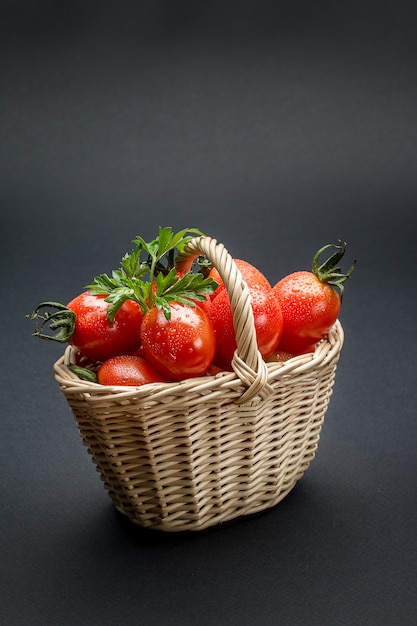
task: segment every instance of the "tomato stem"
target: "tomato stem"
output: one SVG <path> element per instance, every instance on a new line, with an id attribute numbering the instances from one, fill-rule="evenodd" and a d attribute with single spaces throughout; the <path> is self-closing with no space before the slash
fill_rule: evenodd
<path id="1" fill-rule="evenodd" d="M 159 260 L 158 256 L 154 255 L 153 257 L 152 255 L 152 260 L 150 265 L 149 276 L 149 285 L 147 302 L 148 302 L 147 306 L 149 309 L 152 308 L 154 302 L 154 298 L 153 289 L 152 287 L 155 276 L 155 272 L 157 264 Z"/>
<path id="2" fill-rule="evenodd" d="M 356 260 L 354 260 L 350 268 L 344 274 L 338 264 L 344 256 L 347 244 L 339 239 L 339 245 L 328 244 L 319 249 L 314 256 L 312 266 L 312 271 L 322 283 L 328 284 L 338 289 L 339 289 L 341 299 L 344 293 L 344 282 L 349 279 L 356 265 Z M 336 250 L 325 262 L 320 264 L 320 258 L 324 252 L 332 247 Z"/>
<path id="3" fill-rule="evenodd" d="M 39 304 L 32 314 L 26 315 L 27 319 L 35 320 L 36 323 L 33 335 L 43 339 L 52 340 L 56 341 L 60 343 L 65 343 L 69 341 L 74 333 L 76 320 L 76 314 L 61 303 L 47 301 Z M 44 333 L 43 328 L 48 324 L 51 331 L 59 331 L 53 335 Z M 39 313 L 42 309 L 46 309 L 43 313 Z M 52 312 L 47 309 L 53 309 Z"/>

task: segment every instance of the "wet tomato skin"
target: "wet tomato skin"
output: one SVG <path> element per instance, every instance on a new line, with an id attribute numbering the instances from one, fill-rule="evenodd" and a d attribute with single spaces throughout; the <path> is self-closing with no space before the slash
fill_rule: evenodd
<path id="1" fill-rule="evenodd" d="M 167 382 L 167 379 L 158 372 L 142 357 L 133 355 L 120 355 L 111 358 L 103 362 L 99 367 L 97 371 L 97 378 L 99 383 L 103 385 L 142 386 L 142 385 L 157 382 Z"/>
<path id="2" fill-rule="evenodd" d="M 248 286 L 253 314 L 258 347 L 262 356 L 266 358 L 272 354 L 276 348 L 280 339 L 282 330 L 282 313 L 278 302 L 271 288 L 258 286 Z M 227 292 L 224 290 L 215 297 L 210 308 L 209 315 L 216 333 L 217 348 L 214 362 L 225 369 L 231 369 L 231 362 L 237 346 L 235 335 L 232 310 Z"/>
<path id="3" fill-rule="evenodd" d="M 295 354 L 299 354 L 314 350 L 314 346 L 322 339 L 326 337 L 329 331 L 336 321 L 339 315 L 341 302 L 339 294 L 329 285 L 320 281 L 316 275 L 308 271 L 297 271 L 280 280 L 273 288 L 280 304 L 283 316 L 283 330 L 281 339 L 278 346 L 279 350 Z"/>
<path id="4" fill-rule="evenodd" d="M 167 320 L 162 309 L 153 308 L 146 312 L 141 326 L 141 340 L 146 358 L 158 371 L 171 380 L 181 380 L 192 377 L 203 375 L 211 364 L 215 353 L 216 339 L 212 325 L 205 311 L 198 306 L 193 307 L 184 305 L 177 302 L 169 303 L 171 319 Z"/>
<path id="5" fill-rule="evenodd" d="M 66 305 L 76 314 L 75 329 L 69 343 L 77 348 L 82 354 L 95 361 L 104 361 L 114 356 L 132 353 L 140 347 L 140 328 L 142 321 L 142 314 L 138 303 L 128 299 L 119 310 L 112 325 L 107 318 L 107 312 L 109 304 L 105 301 L 106 295 L 95 295 L 83 292 Z"/>
<path id="6" fill-rule="evenodd" d="M 234 261 L 237 267 L 240 271 L 243 279 L 248 286 L 256 286 L 270 288 L 271 286 L 268 280 L 260 270 L 245 260 L 239 259 L 235 259 Z M 213 278 L 219 285 L 210 297 L 212 300 L 226 288 L 217 269 L 214 267 L 209 271 L 208 277 Z"/>

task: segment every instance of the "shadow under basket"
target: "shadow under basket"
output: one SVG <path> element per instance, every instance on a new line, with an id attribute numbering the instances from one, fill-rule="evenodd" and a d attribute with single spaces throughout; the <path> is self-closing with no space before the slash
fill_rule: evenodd
<path id="1" fill-rule="evenodd" d="M 237 348 L 232 364 L 234 371 L 169 383 L 156 383 L 139 387 L 105 386 L 81 380 L 66 367 L 80 359 L 77 351 L 70 346 L 54 365 L 55 377 L 75 417 L 77 426 L 116 509 L 141 526 L 166 531 L 200 530 L 242 516 L 256 513 L 276 505 L 289 493 L 308 468 L 315 455 L 324 418 L 332 391 L 336 368 L 343 342 L 343 331 L 339 320 L 312 353 L 294 357 L 284 362 L 265 363 L 258 352 L 249 292 L 232 258 L 222 244 L 209 237 L 197 237 L 190 242 L 177 260 L 177 267 L 186 270 L 197 256 L 205 254 L 217 268 L 227 288 L 233 311 Z"/>

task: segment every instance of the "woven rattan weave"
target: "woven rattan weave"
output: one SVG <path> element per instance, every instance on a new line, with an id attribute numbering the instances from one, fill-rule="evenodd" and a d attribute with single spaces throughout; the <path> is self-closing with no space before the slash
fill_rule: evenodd
<path id="1" fill-rule="evenodd" d="M 168 531 L 198 530 L 245 515 L 252 514 L 273 506 L 285 497 L 308 468 L 315 455 L 325 414 L 333 387 L 335 371 L 343 343 L 343 332 L 340 322 L 336 322 L 326 339 L 318 344 L 314 353 L 295 357 L 283 363 L 265 363 L 258 352 L 248 289 L 231 257 L 223 245 L 208 236 L 191 240 L 178 259 L 178 267 L 185 270 L 199 254 L 206 254 L 217 268 L 227 288 L 232 306 L 238 347 L 233 360 L 233 371 L 170 383 L 157 383 L 140 387 L 109 387 L 80 380 L 68 368 L 80 355 L 70 346 L 54 366 L 55 376 L 75 417 L 78 428 L 116 508 L 136 523 L 146 527 Z"/>

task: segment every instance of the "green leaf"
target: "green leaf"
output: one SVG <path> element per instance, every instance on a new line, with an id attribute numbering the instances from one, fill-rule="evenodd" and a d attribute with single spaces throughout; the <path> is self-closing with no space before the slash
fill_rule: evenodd
<path id="1" fill-rule="evenodd" d="M 106 294 L 117 288 L 119 286 L 119 282 L 114 276 L 111 278 L 106 274 L 100 274 L 94 278 L 92 283 L 90 285 L 86 285 L 85 288 L 89 290 L 93 294 L 97 295 Z"/>
<path id="2" fill-rule="evenodd" d="M 159 237 L 152 242 L 153 246 L 153 250 L 155 251 L 155 256 L 159 259 L 166 254 L 167 251 L 175 247 L 174 238 L 175 237 L 171 227 L 159 228 Z"/>
<path id="3" fill-rule="evenodd" d="M 78 376 L 81 380 L 85 380 L 85 381 L 97 383 L 98 382 L 97 377 L 97 373 L 92 370 L 73 364 L 68 364 L 68 369 Z"/>
<path id="4" fill-rule="evenodd" d="M 203 234 L 199 229 L 191 228 L 187 228 L 175 233 L 173 231 L 171 227 L 159 228 L 159 236 L 147 244 L 142 237 L 138 236 L 132 241 L 134 243 L 149 254 L 154 259 L 159 260 L 171 250 L 182 250 L 187 243 L 196 235 L 202 236 Z M 186 236 L 188 232 L 194 236 Z"/>
<path id="5" fill-rule="evenodd" d="M 110 303 L 108 314 L 109 322 L 113 322 L 118 311 L 127 299 L 131 299 L 139 303 L 143 314 L 155 304 L 159 308 L 163 308 L 166 317 L 170 315 L 169 302 L 176 300 L 194 306 L 194 300 L 203 300 L 206 294 L 213 293 L 218 284 L 211 279 L 206 282 L 201 273 L 196 274 L 190 273 L 180 278 L 176 275 L 175 264 L 175 255 L 184 249 L 185 245 L 195 236 L 204 234 L 199 229 L 183 229 L 175 233 L 171 227 L 159 227 L 158 236 L 147 243 L 141 236 L 137 236 L 133 241 L 136 247 L 131 253 L 127 253 L 122 257 L 119 268 L 112 271 L 110 276 L 106 274 L 101 274 L 95 277 L 92 283 L 86 287 L 92 294 L 103 294 L 107 296 L 106 301 Z M 153 284 L 156 280 L 156 290 L 154 293 Z"/>
<path id="6" fill-rule="evenodd" d="M 169 307 L 167 308 L 166 303 L 173 302 L 179 302 L 185 305 L 194 307 L 197 301 L 204 301 L 206 295 L 213 293 L 217 287 L 217 283 L 211 278 L 206 278 L 201 274 L 188 273 L 181 277 L 176 276 L 174 269 L 165 277 L 157 276 L 157 289 L 154 298 L 155 305 L 159 308 L 163 308 L 166 317 L 169 319 L 167 314 Z"/>
<path id="7" fill-rule="evenodd" d="M 121 286 L 111 291 L 108 295 L 105 300 L 110 303 L 107 313 L 108 320 L 112 324 L 114 320 L 117 313 L 126 301 L 130 299 L 135 299 L 134 295 L 134 290 L 130 287 Z"/>
<path id="8" fill-rule="evenodd" d="M 178 276 L 177 276 L 175 268 L 174 268 L 169 271 L 167 275 L 159 274 L 157 275 L 156 280 L 157 294 L 160 295 L 171 287 L 180 280 Z"/>
<path id="9" fill-rule="evenodd" d="M 161 297 L 157 295 L 155 295 L 154 300 L 155 305 L 158 309 L 162 309 L 167 320 L 169 321 L 171 317 L 171 310 L 169 306 L 169 304 L 170 300 L 165 297 Z"/>

